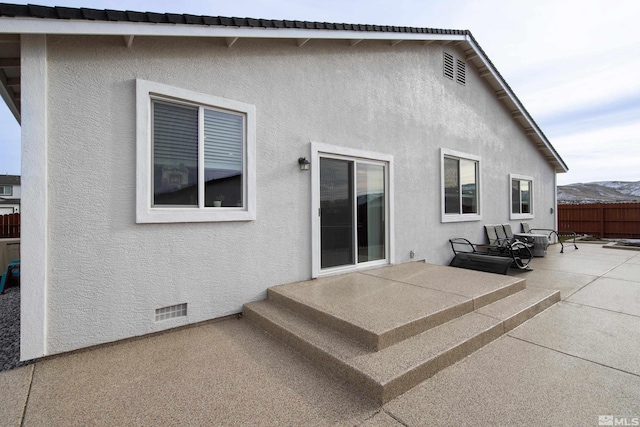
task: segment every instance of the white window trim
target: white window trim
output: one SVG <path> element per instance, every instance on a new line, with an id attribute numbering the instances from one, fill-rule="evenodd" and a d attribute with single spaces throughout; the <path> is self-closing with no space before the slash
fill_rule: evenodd
<path id="1" fill-rule="evenodd" d="M 440 162 L 441 180 L 441 184 L 440 188 L 441 192 L 441 222 L 444 223 L 453 222 L 476 221 L 482 220 L 482 206 L 481 189 L 483 180 L 482 177 L 482 170 L 481 157 L 479 156 L 443 148 L 441 148 Z M 445 157 L 453 157 L 466 160 L 476 161 L 478 165 L 477 201 L 478 205 L 478 214 L 445 214 L 445 184 L 444 161 Z"/>
<path id="2" fill-rule="evenodd" d="M 529 176 L 522 175 L 516 174 L 509 174 L 509 211 L 511 220 L 532 219 L 534 218 L 534 210 L 535 206 L 534 197 L 534 192 L 535 186 L 533 177 Z M 522 181 L 530 181 L 530 209 L 531 213 L 526 214 L 518 213 L 513 213 L 513 202 L 512 183 L 514 179 Z"/>
<path id="3" fill-rule="evenodd" d="M 136 223 L 210 222 L 233 221 L 248 221 L 256 219 L 256 109 L 253 105 L 153 82 L 136 79 Z M 151 103 L 152 97 L 164 98 L 171 101 L 194 103 L 204 107 L 212 107 L 244 113 L 246 117 L 246 155 L 244 197 L 247 205 L 242 208 L 178 207 L 152 207 L 152 179 L 153 175 L 152 156 Z"/>
<path id="4" fill-rule="evenodd" d="M 311 215 L 312 231 L 312 278 L 361 270 L 386 265 L 393 265 L 395 261 L 394 210 L 394 159 L 393 155 L 339 146 L 318 142 L 311 142 L 311 159 L 312 203 Z M 331 157 L 342 157 L 349 159 L 371 160 L 375 162 L 386 163 L 388 189 L 386 219 L 388 225 L 386 230 L 387 256 L 384 260 L 380 260 L 352 265 L 326 269 L 320 269 L 320 219 L 319 215 L 320 203 L 319 189 L 320 185 L 320 157 Z"/>

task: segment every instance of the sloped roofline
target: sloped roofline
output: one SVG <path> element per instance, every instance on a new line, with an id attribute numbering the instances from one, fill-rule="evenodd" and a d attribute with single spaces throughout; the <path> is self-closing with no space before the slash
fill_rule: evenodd
<path id="1" fill-rule="evenodd" d="M 568 167 L 477 42 L 469 30 L 444 29 L 286 20 L 275 20 L 182 14 L 90 9 L 84 8 L 54 7 L 0 3 L 0 40 L 23 34 L 100 35 L 122 36 L 124 45 L 130 47 L 137 36 L 221 37 L 230 49 L 240 38 L 294 39 L 299 48 L 311 40 L 346 40 L 353 46 L 364 40 L 386 41 L 392 46 L 409 41 L 428 43 L 454 44 L 464 52 L 466 60 L 474 64 L 480 74 L 489 84 L 511 112 L 512 116 L 557 172 L 568 172 Z M 8 85 L 2 73 L 2 60 L 0 60 L 0 95 L 20 122 L 19 87 Z"/>

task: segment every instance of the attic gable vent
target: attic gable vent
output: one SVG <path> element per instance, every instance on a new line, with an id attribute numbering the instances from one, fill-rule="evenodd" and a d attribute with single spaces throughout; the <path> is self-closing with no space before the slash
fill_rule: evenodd
<path id="1" fill-rule="evenodd" d="M 452 55 L 445 51 L 444 54 L 444 76 L 451 79 L 454 79 L 454 59 Z"/>
<path id="2" fill-rule="evenodd" d="M 466 66 L 465 62 L 457 58 L 456 63 L 456 81 L 461 84 L 464 85 L 466 84 Z"/>

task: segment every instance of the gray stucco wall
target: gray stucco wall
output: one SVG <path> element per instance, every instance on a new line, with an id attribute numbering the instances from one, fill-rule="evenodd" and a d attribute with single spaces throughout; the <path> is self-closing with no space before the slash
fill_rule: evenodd
<path id="1" fill-rule="evenodd" d="M 435 44 L 401 43 L 392 48 L 387 43 L 366 41 L 352 47 L 345 41 L 311 41 L 300 48 L 292 41 L 242 39 L 228 49 L 220 39 L 136 38 L 131 48 L 126 48 L 121 37 L 48 37 L 48 154 L 49 282 L 47 286 L 48 355 L 240 312 L 243 303 L 264 298 L 267 287 L 311 278 L 311 176 L 298 170 L 297 157 L 309 155 L 311 141 L 391 154 L 395 163 L 395 262 L 410 262 L 409 251 L 430 263 L 447 264 L 452 256 L 447 239 L 458 236 L 484 242 L 482 224 L 509 222 L 509 172 L 535 177 L 535 227 L 554 227 L 554 171 L 479 76 L 468 64 L 466 87 L 442 76 L 442 46 Z M 248 222 L 155 224 L 135 224 L 136 157 L 135 78 L 161 83 L 256 105 L 257 113 L 257 220 Z M 440 147 L 482 156 L 482 221 L 442 224 L 440 220 Z M 189 316 L 154 324 L 153 313 L 156 308 L 187 302 Z M 519 221 L 512 221 L 513 230 L 519 230 Z"/>

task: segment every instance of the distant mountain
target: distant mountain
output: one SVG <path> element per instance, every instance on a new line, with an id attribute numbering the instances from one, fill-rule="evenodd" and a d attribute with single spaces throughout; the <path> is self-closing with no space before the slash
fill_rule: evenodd
<path id="1" fill-rule="evenodd" d="M 640 182 L 602 181 L 604 182 L 581 183 L 562 186 L 558 186 L 558 204 L 601 203 L 628 202 L 640 202 Z"/>

